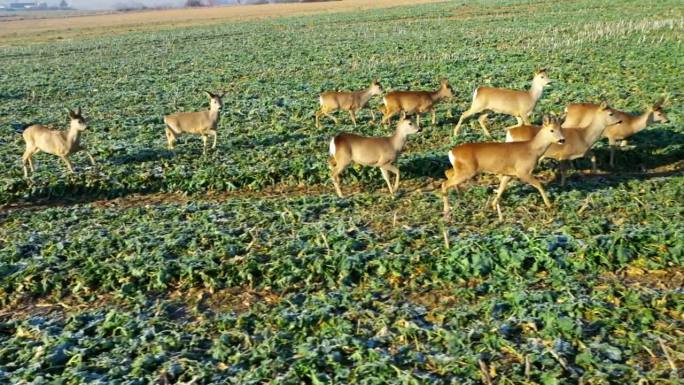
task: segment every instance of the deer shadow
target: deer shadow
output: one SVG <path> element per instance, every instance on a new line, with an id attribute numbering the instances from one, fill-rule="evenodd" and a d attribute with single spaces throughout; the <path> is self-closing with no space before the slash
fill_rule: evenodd
<path id="1" fill-rule="evenodd" d="M 147 148 L 132 152 L 111 157 L 105 160 L 107 163 L 119 165 L 124 164 L 143 163 L 171 159 L 177 155 L 173 150 L 163 149 L 157 149 Z"/>

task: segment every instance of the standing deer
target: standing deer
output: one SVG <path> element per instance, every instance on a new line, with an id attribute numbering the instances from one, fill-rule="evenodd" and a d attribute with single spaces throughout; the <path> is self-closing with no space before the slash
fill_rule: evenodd
<path id="1" fill-rule="evenodd" d="M 380 108 L 384 115 L 382 121 L 383 124 L 389 124 L 392 116 L 393 116 L 401 111 L 403 120 L 407 114 L 416 114 L 416 125 L 420 127 L 420 113 L 432 112 L 432 124 L 436 125 L 436 114 L 434 108 L 435 104 L 443 99 L 453 97 L 453 90 L 446 79 L 440 81 L 440 88 L 436 91 L 432 92 L 428 91 L 397 91 L 386 94 L 383 99 L 384 108 Z"/>
<path id="2" fill-rule="evenodd" d="M 443 182 L 441 188 L 443 199 L 445 216 L 449 214 L 448 188 L 455 187 L 481 173 L 489 173 L 498 175 L 500 179 L 500 186 L 491 207 L 496 208 L 500 198 L 507 186 L 512 176 L 530 184 L 536 188 L 541 195 L 546 206 L 551 208 L 551 204 L 539 180 L 534 177 L 532 173 L 539 159 L 551 145 L 556 143 L 560 144 L 564 143 L 565 139 L 560 128 L 560 122 L 557 118 L 545 117 L 542 128 L 531 140 L 513 143 L 497 143 L 493 142 L 464 144 L 454 147 L 448 154 L 450 162 L 453 168 L 446 171 L 447 180 Z"/>
<path id="3" fill-rule="evenodd" d="M 603 136 L 608 138 L 610 149 L 610 159 L 609 163 L 610 167 L 614 167 L 614 157 L 615 151 L 618 141 L 622 141 L 622 146 L 626 145 L 626 139 L 632 135 L 644 129 L 649 125 L 655 122 L 664 123 L 668 123 L 669 121 L 663 110 L 664 99 L 660 99 L 644 112 L 638 115 L 633 115 L 622 111 L 614 110 L 617 118 L 621 120 L 620 124 L 610 126 L 604 131 Z M 565 109 L 566 117 L 562 127 L 584 127 L 588 126 L 599 109 L 600 105 L 588 103 L 569 104 Z"/>
<path id="4" fill-rule="evenodd" d="M 320 116 L 324 115 L 330 118 L 338 125 L 338 120 L 329 113 L 338 110 L 344 110 L 349 113 L 354 126 L 357 126 L 356 114 L 360 109 L 364 108 L 370 99 L 374 96 L 382 94 L 383 89 L 378 80 L 374 80 L 367 89 L 354 92 L 332 91 L 321 93 L 319 97 L 320 109 L 316 111 L 315 116 L 316 127 L 320 129 Z M 372 121 L 375 121 L 375 115 L 371 108 Z"/>
<path id="5" fill-rule="evenodd" d="M 202 136 L 203 144 L 203 154 L 206 154 L 208 135 L 213 136 L 213 142 L 212 149 L 216 147 L 217 139 L 217 129 L 222 107 L 222 98 L 226 93 L 219 94 L 214 94 L 208 91 L 204 91 L 210 98 L 210 110 L 195 112 L 181 112 L 165 116 L 163 119 L 166 126 L 165 130 L 169 149 L 173 149 L 177 136 L 183 133 L 193 134 Z"/>
<path id="6" fill-rule="evenodd" d="M 68 131 L 52 130 L 45 126 L 41 125 L 32 125 L 23 130 L 22 135 L 26 145 L 25 151 L 22 157 L 22 161 L 24 176 L 28 179 L 28 172 L 27 163 L 30 168 L 32 173 L 36 173 L 32 160 L 32 156 L 41 151 L 60 157 L 66 165 L 69 172 L 74 173 L 73 169 L 68 157 L 77 151 L 84 150 L 89 158 L 92 165 L 95 166 L 96 162 L 92 156 L 80 143 L 80 134 L 88 128 L 80 108 L 75 112 L 67 108 L 70 124 Z"/>
<path id="7" fill-rule="evenodd" d="M 340 185 L 340 175 L 352 161 L 362 165 L 380 168 L 383 177 L 392 195 L 397 191 L 400 179 L 399 169 L 394 165 L 407 140 L 407 136 L 421 131 L 409 120 L 402 120 L 398 123 L 394 135 L 387 137 L 366 137 L 348 133 L 343 133 L 336 136 L 331 140 L 329 150 L 331 157 L 329 161 L 332 171 L 331 175 L 338 196 L 343 197 Z M 393 187 L 390 181 L 389 172 L 395 173 L 395 182 Z"/>
<path id="8" fill-rule="evenodd" d="M 467 118 L 475 114 L 488 110 L 498 113 L 515 116 L 519 125 L 523 124 L 530 124 L 529 117 L 533 111 L 538 100 L 541 97 L 544 87 L 551 82 L 545 69 L 541 69 L 535 72 L 530 89 L 526 91 L 487 87 L 480 87 L 475 90 L 473 94 L 473 99 L 470 108 L 462 114 L 454 130 L 454 136 L 458 136 L 462 122 Z M 491 135 L 485 123 L 488 114 L 483 114 L 479 119 L 480 125 L 487 136 Z"/>
<path id="9" fill-rule="evenodd" d="M 561 178 L 561 185 L 565 186 L 565 171 L 567 167 L 567 163 L 572 160 L 584 157 L 592 152 L 590 150 L 594 143 L 599 140 L 604 131 L 610 126 L 616 125 L 622 122 L 617 117 L 615 112 L 610 108 L 606 102 L 602 102 L 593 117 L 589 126 L 584 128 L 570 127 L 562 128 L 566 140 L 564 145 L 555 144 L 551 145 L 542 156 L 554 159 L 559 160 L 559 171 Z M 510 127 L 507 132 L 506 142 L 515 142 L 528 140 L 532 137 L 539 131 L 539 127 L 528 125 Z M 591 153 L 592 166 L 592 171 L 596 171 L 596 157 Z"/>

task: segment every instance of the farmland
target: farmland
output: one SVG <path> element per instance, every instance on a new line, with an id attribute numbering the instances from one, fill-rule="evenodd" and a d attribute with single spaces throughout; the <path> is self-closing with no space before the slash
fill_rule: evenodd
<path id="1" fill-rule="evenodd" d="M 0 383 L 153 383 L 318 384 L 333 383 L 482 384 L 567 384 L 677 384 L 684 370 L 684 207 L 683 51 L 684 7 L 678 0 L 537 2 L 495 0 L 423 4 L 370 10 L 305 15 L 86 37 L 67 41 L 0 48 Z M 607 169 L 608 147 L 604 140 L 595 148 L 602 171 L 589 174 L 589 161 L 577 161 L 578 170 L 563 188 L 553 179 L 554 162 L 543 160 L 537 170 L 555 206 L 546 210 L 534 188 L 514 182 L 502 199 L 503 222 L 489 207 L 499 179 L 484 175 L 451 194 L 452 218 L 443 220 L 438 185 L 448 164 L 445 153 L 455 144 L 486 139 L 472 118 L 456 139 L 450 133 L 478 84 L 525 89 L 538 67 L 546 67 L 554 83 L 541 97 L 532 120 L 539 122 L 544 112 L 561 113 L 565 103 L 606 99 L 617 109 L 638 112 L 663 94 L 669 94 L 668 123 L 648 127 L 617 152 L 615 170 Z M 324 118 L 321 130 L 313 127 L 318 93 L 329 89 L 361 89 L 376 77 L 386 90 L 435 89 L 443 77 L 450 79 L 456 97 L 437 106 L 438 123 L 411 137 L 399 162 L 402 178 L 399 195 L 390 197 L 378 170 L 350 167 L 342 178 L 347 198 L 336 198 L 326 162 L 329 138 L 341 130 L 384 136 L 390 129 L 369 122 L 368 110 L 362 111 L 356 128 L 342 112 L 339 127 Z M 100 164 L 94 169 L 81 152 L 71 158 L 77 173 L 70 175 L 56 156 L 36 155 L 37 174 L 24 180 L 20 160 L 24 142 L 11 126 L 16 123 L 43 122 L 66 127 L 65 107 L 81 106 L 90 126 L 82 140 Z M 166 150 L 162 116 L 175 111 L 204 109 L 209 103 L 202 90 L 226 90 L 217 149 L 203 156 L 200 138 L 181 135 L 175 151 Z M 515 119 L 492 114 L 492 131 L 498 141 Z"/>

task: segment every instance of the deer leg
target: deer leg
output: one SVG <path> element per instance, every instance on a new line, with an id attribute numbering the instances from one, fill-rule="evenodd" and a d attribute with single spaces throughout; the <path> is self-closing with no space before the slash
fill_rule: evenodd
<path id="1" fill-rule="evenodd" d="M 96 164 L 95 160 L 89 151 L 85 151 L 87 156 L 89 157 L 90 162 L 92 166 L 96 166 Z"/>
<path id="2" fill-rule="evenodd" d="M 474 114 L 479 112 L 471 109 L 466 110 L 468 111 L 463 112 L 463 113 L 460 117 L 458 122 L 454 130 L 454 136 L 458 136 L 459 132 L 461 126 L 463 121 Z"/>
<path id="3" fill-rule="evenodd" d="M 562 160 L 559 162 L 558 169 L 560 174 L 561 182 L 561 186 L 565 186 L 566 178 L 566 171 L 568 167 L 568 161 L 566 160 Z"/>
<path id="4" fill-rule="evenodd" d="M 609 164 L 611 168 L 614 168 L 614 161 L 615 149 L 615 145 L 610 144 L 612 145 L 608 146 L 610 147 L 610 155 Z"/>
<path id="5" fill-rule="evenodd" d="M 406 119 L 406 111 L 402 110 L 401 113 L 401 117 L 402 121 L 404 119 Z"/>
<path id="6" fill-rule="evenodd" d="M 511 178 L 510 176 L 501 176 L 500 179 L 500 185 L 495 198 L 492 204 L 492 208 L 494 208 L 495 209 L 497 205 Z"/>
<path id="7" fill-rule="evenodd" d="M 168 147 L 171 151 L 172 150 L 174 149 L 174 145 L 176 138 L 174 132 L 169 127 L 165 127 L 167 128 L 165 129 Z"/>
<path id="8" fill-rule="evenodd" d="M 436 125 L 436 113 L 434 109 L 431 109 L 432 120 L 432 124 L 433 126 Z"/>
<path id="9" fill-rule="evenodd" d="M 32 154 L 27 147 L 22 157 L 22 163 L 24 175 L 25 178 L 28 178 L 28 171 L 27 164 L 31 167 L 31 171 L 34 172 L 34 170 L 31 163 L 31 158 Z"/>
<path id="10" fill-rule="evenodd" d="M 388 170 L 384 166 L 380 168 L 382 175 L 383 179 L 386 181 L 390 194 L 391 195 L 395 194 L 390 181 L 389 174 Z"/>
<path id="11" fill-rule="evenodd" d="M 535 187 L 540 193 L 545 204 L 549 208 L 553 207 L 552 206 L 546 194 L 540 181 L 533 176 L 529 174 L 522 175 L 518 175 L 518 178 L 527 183 Z"/>
<path id="12" fill-rule="evenodd" d="M 211 130 L 210 129 L 209 134 L 213 136 L 213 140 L 212 149 L 214 149 L 216 148 L 217 140 L 217 131 L 215 130 Z"/>
<path id="13" fill-rule="evenodd" d="M 450 174 L 447 170 L 448 179 L 442 183 L 441 188 L 443 203 L 444 207 L 443 212 L 446 217 L 450 211 L 450 207 L 448 201 L 448 190 L 453 187 L 457 189 L 460 184 L 469 179 L 473 177 L 476 174 L 472 172 L 464 173 L 458 170 L 454 167 L 452 172 Z"/>
<path id="14" fill-rule="evenodd" d="M 598 169 L 597 164 L 597 158 L 594 152 L 591 152 L 591 159 L 590 157 L 592 164 L 592 173 L 597 173 Z"/>
<path id="15" fill-rule="evenodd" d="M 420 113 L 416 112 L 416 125 L 419 129 L 420 127 Z"/>
<path id="16" fill-rule="evenodd" d="M 74 172 L 72 166 L 70 162 L 66 156 L 62 156 L 61 158 L 65 163 L 69 172 L 73 174 Z"/>
<path id="17" fill-rule="evenodd" d="M 203 147 L 203 155 L 206 155 L 207 149 L 207 145 L 208 139 L 206 135 L 202 135 Z"/>
<path id="18" fill-rule="evenodd" d="M 486 124 L 488 120 L 488 114 L 482 114 L 478 119 L 478 121 L 486 136 L 491 137 L 491 135 L 488 129 Z"/>
<path id="19" fill-rule="evenodd" d="M 330 114 L 329 112 L 324 112 L 324 115 L 328 117 L 333 120 L 333 121 L 335 124 L 336 125 L 340 124 L 339 123 L 338 119 Z"/>
<path id="20" fill-rule="evenodd" d="M 317 128 L 321 128 L 320 121 L 321 110 L 317 110 L 315 113 L 315 125 Z"/>
<path id="21" fill-rule="evenodd" d="M 355 111 L 353 110 L 349 110 L 349 113 L 354 126 L 358 125 L 357 124 L 355 113 Z"/>
<path id="22" fill-rule="evenodd" d="M 395 181 L 393 190 L 396 192 L 398 189 L 399 184 L 400 180 L 400 173 L 398 168 L 392 164 L 389 164 L 384 167 L 389 171 L 392 172 L 395 176 Z"/>
<path id="23" fill-rule="evenodd" d="M 344 197 L 341 190 L 340 185 L 340 174 L 344 171 L 348 164 L 340 163 L 336 162 L 333 157 L 333 160 L 335 163 L 331 173 L 331 177 L 337 194 L 340 198 Z"/>
<path id="24" fill-rule="evenodd" d="M 387 125 L 391 123 L 391 118 L 398 112 L 396 111 L 391 111 L 387 106 L 385 109 L 384 115 L 382 120 L 382 124 L 386 124 Z"/>
<path id="25" fill-rule="evenodd" d="M 375 114 L 372 108 L 369 108 L 369 109 L 371 116 L 371 122 L 375 123 Z"/>

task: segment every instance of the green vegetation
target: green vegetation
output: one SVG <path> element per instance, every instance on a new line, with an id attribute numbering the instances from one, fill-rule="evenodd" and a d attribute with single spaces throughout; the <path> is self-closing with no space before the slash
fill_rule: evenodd
<path id="1" fill-rule="evenodd" d="M 0 216 L 0 383 L 255 383 L 292 384 L 352 383 L 481 384 L 486 370 L 495 384 L 674 384 L 684 369 L 684 278 L 683 206 L 684 202 L 682 88 L 684 9 L 680 1 L 644 2 L 625 0 L 607 3 L 596 1 L 526 3 L 514 1 L 453 2 L 352 13 L 298 17 L 111 37 L 0 50 L 0 99 L 0 202 L 6 205 Z M 637 112 L 664 93 L 670 93 L 669 122 L 636 134 L 629 147 L 617 152 L 615 172 L 598 175 L 575 174 L 564 189 L 552 180 L 552 161 L 538 167 L 555 207 L 547 211 L 533 188 L 515 183 L 503 197 L 504 222 L 488 207 L 498 180 L 484 176 L 450 197 L 455 210 L 448 224 L 441 219 L 441 197 L 430 188 L 442 177 L 450 145 L 484 139 L 475 119 L 468 121 L 460 138 L 450 137 L 456 118 L 468 106 L 473 87 L 482 84 L 526 89 L 535 67 L 546 66 L 555 82 L 537 105 L 535 120 L 574 101 L 608 99 L 616 108 Z M 312 125 L 318 92 L 327 89 L 359 89 L 377 77 L 386 89 L 435 89 L 441 76 L 450 79 L 457 97 L 438 106 L 438 124 L 411 138 L 400 164 L 403 180 L 398 197 L 390 198 L 378 170 L 348 169 L 342 187 L 357 192 L 344 199 L 335 198 L 326 163 L 328 139 L 342 129 L 380 136 L 389 129 L 368 122 L 367 110 L 355 129 L 343 113 L 340 127 L 325 119 L 323 130 Z M 78 171 L 72 177 L 55 156 L 36 155 L 37 172 L 31 181 L 23 180 L 20 162 L 23 145 L 11 122 L 67 122 L 63 108 L 81 106 L 92 127 L 82 138 L 101 165 L 91 170 L 84 153 L 71 158 Z M 199 137 L 181 136 L 175 152 L 166 150 L 161 116 L 174 111 L 205 109 L 208 100 L 199 90 L 231 88 L 224 102 L 217 149 L 204 158 Z M 514 119 L 495 115 L 492 124 L 498 140 Z M 608 147 L 598 144 L 599 164 L 607 165 Z"/>

